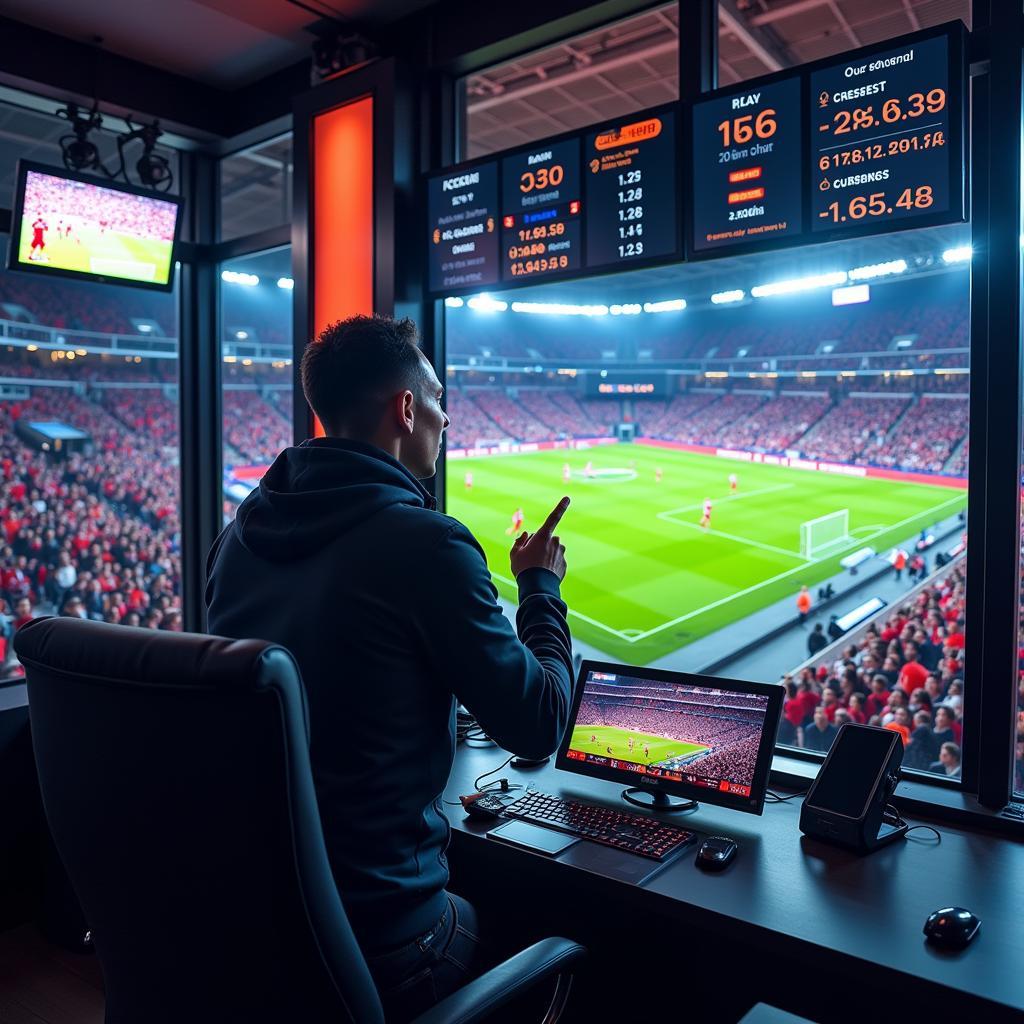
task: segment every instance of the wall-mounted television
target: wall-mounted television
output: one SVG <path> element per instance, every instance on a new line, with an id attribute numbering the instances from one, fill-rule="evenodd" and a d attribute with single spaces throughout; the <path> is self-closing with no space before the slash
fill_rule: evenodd
<path id="1" fill-rule="evenodd" d="M 180 226 L 182 200 L 175 196 L 158 194 L 136 187 L 113 183 L 44 165 L 21 161 L 18 167 L 7 268 L 46 275 L 68 277 L 168 291 L 173 287 L 173 268 Z"/>

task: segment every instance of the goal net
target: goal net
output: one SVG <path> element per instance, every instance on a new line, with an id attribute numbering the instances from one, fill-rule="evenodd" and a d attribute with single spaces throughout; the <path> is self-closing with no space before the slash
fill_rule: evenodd
<path id="1" fill-rule="evenodd" d="M 843 509 L 805 522 L 800 525 L 800 552 L 802 557 L 809 559 L 819 557 L 829 549 L 833 549 L 849 538 L 849 509 Z"/>

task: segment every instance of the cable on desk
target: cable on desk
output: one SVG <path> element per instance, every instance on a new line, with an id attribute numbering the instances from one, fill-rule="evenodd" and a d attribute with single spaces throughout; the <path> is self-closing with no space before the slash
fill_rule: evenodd
<path id="1" fill-rule="evenodd" d="M 898 809 L 892 804 L 886 804 L 886 814 L 891 816 L 893 820 L 891 823 L 899 827 L 907 826 L 908 823 L 902 817 Z M 924 824 L 917 824 L 919 825 L 908 826 L 906 830 L 906 835 L 913 831 L 920 829 L 933 833 L 937 841 L 941 842 L 942 836 L 939 830 L 932 826 Z"/>
<path id="2" fill-rule="evenodd" d="M 796 793 L 785 795 L 779 794 L 771 790 L 766 790 L 765 803 L 770 803 L 772 804 L 786 802 L 790 800 L 805 796 L 809 790 L 800 791 Z"/>

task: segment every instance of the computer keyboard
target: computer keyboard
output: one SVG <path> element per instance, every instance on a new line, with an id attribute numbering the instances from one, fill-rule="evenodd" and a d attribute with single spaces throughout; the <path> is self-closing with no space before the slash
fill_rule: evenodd
<path id="1" fill-rule="evenodd" d="M 678 826 L 662 822 L 650 817 L 626 813 L 603 807 L 531 791 L 505 807 L 504 816 L 525 821 L 661 861 L 696 838 L 695 834 Z"/>

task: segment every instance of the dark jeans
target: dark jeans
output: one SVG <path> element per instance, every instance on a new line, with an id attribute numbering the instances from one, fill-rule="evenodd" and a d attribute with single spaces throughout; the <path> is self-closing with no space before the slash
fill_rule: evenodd
<path id="1" fill-rule="evenodd" d="M 477 914 L 472 905 L 457 895 L 448 893 L 448 910 L 430 930 L 406 945 L 366 959 L 381 998 L 388 1023 L 406 1021 L 421 1013 L 480 974 L 486 968 L 484 947 L 478 932 Z"/>

